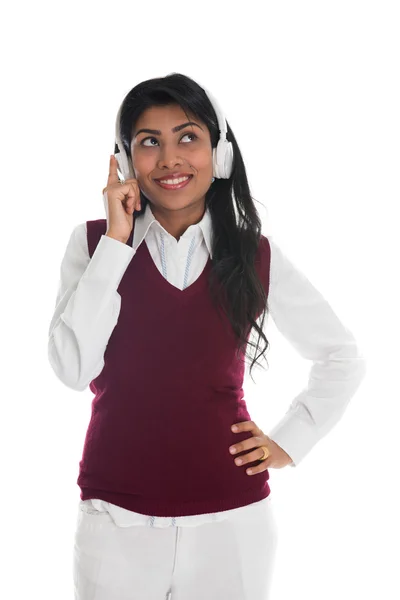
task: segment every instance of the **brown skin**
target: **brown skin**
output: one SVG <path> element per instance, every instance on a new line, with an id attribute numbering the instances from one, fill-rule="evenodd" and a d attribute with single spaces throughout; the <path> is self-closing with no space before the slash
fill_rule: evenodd
<path id="1" fill-rule="evenodd" d="M 246 474 L 251 475 L 259 473 L 271 468 L 283 468 L 292 462 L 292 458 L 277 444 L 261 431 L 253 421 L 245 421 L 233 424 L 239 427 L 234 433 L 249 431 L 253 432 L 253 437 L 249 438 L 230 447 L 237 450 L 233 455 L 248 449 L 252 451 L 240 456 L 243 462 L 240 466 L 240 468 L 246 467 L 246 464 L 261 459 L 263 452 L 260 446 L 266 446 L 269 452 L 267 458 L 257 466 L 251 467 L 251 474 L 246 469 Z"/>
<path id="2" fill-rule="evenodd" d="M 151 107 L 142 113 L 133 132 L 131 147 L 132 166 L 139 186 L 151 204 L 151 209 L 155 217 L 165 229 L 178 240 L 190 225 L 198 223 L 203 218 L 205 210 L 205 195 L 210 186 L 213 175 L 211 138 L 207 126 L 188 112 L 189 119 L 200 126 L 189 125 L 174 134 L 171 130 L 175 126 L 188 122 L 187 116 L 179 105 L 174 104 L 169 106 Z M 172 191 L 163 189 L 153 180 L 173 171 L 193 174 L 193 178 L 184 189 Z M 140 132 L 136 137 L 136 132 L 143 128 L 161 130 L 161 135 Z"/>

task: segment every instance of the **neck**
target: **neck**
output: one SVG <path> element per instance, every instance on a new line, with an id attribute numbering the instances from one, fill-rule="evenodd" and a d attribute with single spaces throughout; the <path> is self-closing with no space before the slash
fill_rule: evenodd
<path id="1" fill-rule="evenodd" d="M 195 224 L 201 221 L 205 212 L 205 203 L 203 202 L 192 205 L 181 209 L 171 210 L 164 207 L 151 204 L 151 211 L 156 219 L 168 233 L 177 239 L 178 241 L 190 225 Z"/>

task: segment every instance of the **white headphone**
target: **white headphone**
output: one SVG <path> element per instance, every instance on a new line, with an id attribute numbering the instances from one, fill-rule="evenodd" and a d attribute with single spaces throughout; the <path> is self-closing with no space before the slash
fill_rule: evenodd
<path id="1" fill-rule="evenodd" d="M 215 178 L 228 179 L 232 173 L 233 163 L 233 144 L 226 139 L 227 125 L 225 118 L 215 98 L 203 85 L 202 87 L 207 95 L 217 115 L 220 137 L 216 148 L 213 148 L 213 175 Z M 118 112 L 116 122 L 115 145 L 116 145 L 115 154 L 119 167 L 119 169 L 125 179 L 133 178 L 135 177 L 131 160 L 127 156 L 120 138 L 120 116 L 122 104 Z"/>

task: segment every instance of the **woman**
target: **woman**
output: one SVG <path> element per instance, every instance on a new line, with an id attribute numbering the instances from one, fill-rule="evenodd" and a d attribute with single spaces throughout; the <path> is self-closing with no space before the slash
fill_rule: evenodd
<path id="1" fill-rule="evenodd" d="M 261 222 L 251 196 L 241 153 L 231 130 L 212 95 L 188 77 L 177 73 L 140 83 L 127 94 L 117 115 L 115 156 L 110 157 L 108 182 L 103 191 L 106 218 L 85 222 L 74 229 L 63 261 L 57 304 L 50 327 L 49 356 L 54 371 L 65 384 L 78 391 L 88 388 L 95 394 L 77 482 L 81 490 L 74 550 L 75 599 L 205 600 L 267 600 L 277 547 L 277 528 L 270 499 L 269 469 L 296 465 L 341 416 L 344 407 L 364 375 L 364 361 L 352 336 L 311 283 L 287 260 L 272 239 L 261 234 Z M 282 421 L 266 436 L 251 419 L 244 399 L 243 382 L 247 346 L 260 347 L 249 339 L 254 331 L 266 344 L 252 361 L 250 371 L 269 346 L 263 328 L 268 307 L 281 331 L 306 358 L 312 359 L 321 400 L 317 413 L 302 391 Z M 335 382 L 336 404 L 332 402 L 333 391 L 328 389 L 330 367 L 338 378 L 337 356 L 341 356 L 342 383 Z M 324 406 L 322 377 L 331 401 Z M 125 179 L 119 180 L 117 166 Z"/>

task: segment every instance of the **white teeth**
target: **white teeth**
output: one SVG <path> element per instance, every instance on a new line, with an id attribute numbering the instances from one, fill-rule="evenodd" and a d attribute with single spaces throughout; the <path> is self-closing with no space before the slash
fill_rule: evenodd
<path id="1" fill-rule="evenodd" d="M 188 180 L 190 178 L 187 176 L 185 177 L 179 178 L 177 179 L 159 180 L 160 183 L 164 183 L 170 185 L 175 185 L 184 181 Z"/>

